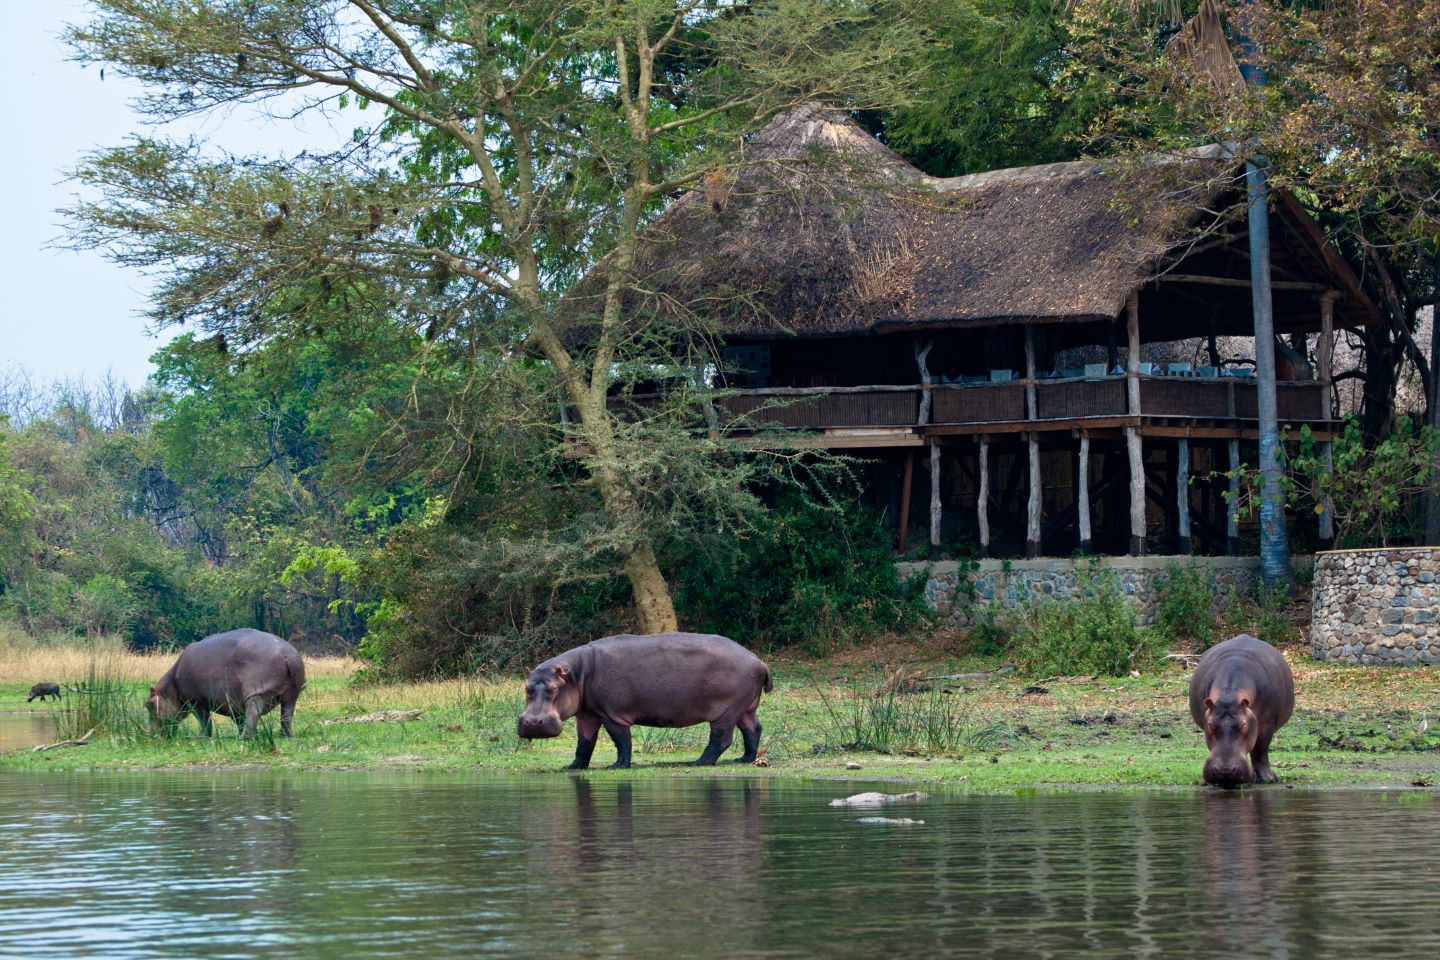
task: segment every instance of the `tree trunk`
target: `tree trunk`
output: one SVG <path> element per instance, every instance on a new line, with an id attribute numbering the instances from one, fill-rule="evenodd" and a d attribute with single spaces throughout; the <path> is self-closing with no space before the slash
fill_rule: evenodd
<path id="1" fill-rule="evenodd" d="M 624 567 L 624 571 L 632 587 L 635 607 L 642 633 L 650 634 L 675 632 L 679 628 L 668 584 L 660 570 L 656 556 L 648 544 L 641 544 L 634 549 Z"/>
<path id="2" fill-rule="evenodd" d="M 1433 429 L 1440 429 L 1440 252 L 1437 252 L 1433 263 L 1432 301 L 1431 310 L 1430 378 L 1426 386 L 1427 414 L 1427 425 Z M 1440 545 L 1440 494 L 1433 486 L 1426 496 L 1426 533 L 1425 544 Z M 1436 450 L 1436 475 L 1440 477 L 1440 450 Z"/>

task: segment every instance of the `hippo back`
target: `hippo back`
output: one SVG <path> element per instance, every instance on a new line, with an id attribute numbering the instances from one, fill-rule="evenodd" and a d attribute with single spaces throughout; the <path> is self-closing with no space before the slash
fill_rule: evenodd
<path id="1" fill-rule="evenodd" d="M 303 660 L 293 646 L 275 635 L 249 628 L 244 628 L 210 636 L 185 647 L 173 668 L 176 690 L 182 700 L 241 703 L 248 697 L 259 695 L 277 696 L 291 689 L 298 691 L 304 684 Z"/>
<path id="2" fill-rule="evenodd" d="M 584 700 L 601 716 L 632 715 L 637 722 L 660 726 L 683 726 L 726 713 L 754 709 L 762 692 L 771 688 L 769 667 L 750 651 L 724 636 L 687 633 L 644 635 L 618 635 L 599 639 L 572 651 L 584 677 Z"/>
<path id="3" fill-rule="evenodd" d="M 1204 700 L 1208 691 L 1218 683 L 1226 687 L 1238 683 L 1253 686 L 1256 696 L 1276 724 L 1283 724 L 1293 711 L 1294 697 L 1293 674 L 1283 655 L 1272 645 L 1250 635 L 1241 634 L 1213 646 L 1202 657 L 1191 679 L 1189 701 L 1192 717 L 1199 726 L 1204 726 L 1205 716 Z"/>

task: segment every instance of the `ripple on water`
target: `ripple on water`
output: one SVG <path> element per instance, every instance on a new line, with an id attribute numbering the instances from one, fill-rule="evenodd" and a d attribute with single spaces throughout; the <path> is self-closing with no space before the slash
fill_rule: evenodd
<path id="1" fill-rule="evenodd" d="M 940 791 L 905 812 L 926 822 L 903 830 L 864 825 L 859 812 L 827 805 L 841 790 L 827 785 L 681 779 L 630 783 L 556 776 L 498 781 L 425 775 L 0 775 L 0 787 L 0 955 L 142 957 L 245 956 L 269 952 L 310 956 L 440 957 L 486 955 L 695 956 L 1231 956 L 1238 950 L 1274 957 L 1417 955 L 1440 950 L 1440 924 L 1428 893 L 1436 889 L 1440 807 L 1432 794 L 1256 792 L 970 798 Z"/>

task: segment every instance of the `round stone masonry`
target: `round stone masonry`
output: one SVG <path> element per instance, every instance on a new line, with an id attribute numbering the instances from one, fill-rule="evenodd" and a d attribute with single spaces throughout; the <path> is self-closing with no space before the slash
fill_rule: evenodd
<path id="1" fill-rule="evenodd" d="M 1436 623 L 1440 607 L 1440 546 L 1328 551 L 1316 554 L 1312 604 L 1311 657 L 1330 662 L 1391 666 L 1440 663 L 1440 623 Z"/>

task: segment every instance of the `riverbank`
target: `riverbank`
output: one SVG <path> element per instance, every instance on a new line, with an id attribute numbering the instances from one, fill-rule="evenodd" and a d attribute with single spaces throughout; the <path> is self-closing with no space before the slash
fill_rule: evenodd
<path id="1" fill-rule="evenodd" d="M 702 774 L 957 783 L 975 791 L 1008 791 L 1030 787 L 1188 787 L 1197 784 L 1205 747 L 1187 712 L 1185 663 L 1137 678 L 1025 677 L 995 661 L 944 657 L 900 663 L 907 650 L 857 652 L 822 662 L 771 658 L 777 689 L 762 704 L 764 766 L 725 763 Z M 272 713 L 261 737 L 240 741 L 228 721 L 216 720 L 217 737 L 204 739 L 191 719 L 170 739 L 143 732 L 143 694 L 172 658 L 126 654 L 61 664 L 45 649 L 0 654 L 0 711 L 26 710 L 25 693 L 38 680 L 80 681 L 93 669 L 109 678 L 119 708 L 86 745 L 39 752 L 20 747 L 0 753 L 0 769 L 57 770 L 241 769 L 478 771 L 498 774 L 555 773 L 570 760 L 574 746 L 573 723 L 559 740 L 521 742 L 513 731 L 523 697 L 520 680 L 463 679 L 426 683 L 356 684 L 356 663 L 339 657 L 310 661 L 310 683 L 297 711 L 295 739 L 277 737 Z M 1425 787 L 1440 785 L 1440 721 L 1438 668 L 1384 669 L 1315 664 L 1296 651 L 1288 652 L 1297 680 L 1297 711 L 1271 750 L 1275 768 L 1287 785 Z M 628 778 L 701 775 L 686 764 L 704 748 L 706 728 L 682 730 L 635 729 L 635 767 L 629 771 L 606 771 L 614 749 L 604 736 L 595 754 L 593 776 Z M 70 693 L 64 703 L 39 709 L 73 736 L 76 717 L 63 714 L 84 696 Z M 382 721 L 373 714 L 418 711 L 412 719 Z"/>

